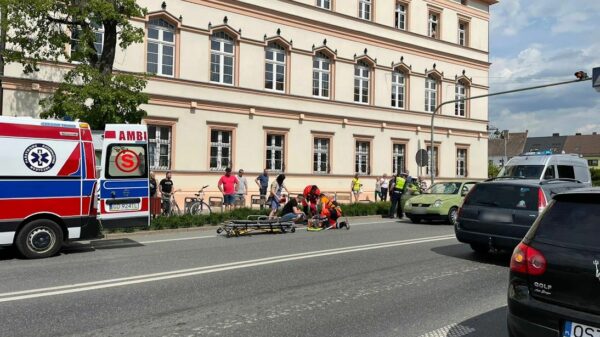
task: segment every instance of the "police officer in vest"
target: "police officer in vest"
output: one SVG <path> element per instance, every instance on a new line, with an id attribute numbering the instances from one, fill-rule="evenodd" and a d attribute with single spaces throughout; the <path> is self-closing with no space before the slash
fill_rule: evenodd
<path id="1" fill-rule="evenodd" d="M 399 219 L 403 218 L 403 212 L 401 198 L 405 188 L 407 181 L 406 182 L 407 174 L 402 172 L 400 175 L 394 176 L 389 185 L 391 201 L 391 205 L 389 213 L 389 218 L 394 218 L 396 213 Z"/>

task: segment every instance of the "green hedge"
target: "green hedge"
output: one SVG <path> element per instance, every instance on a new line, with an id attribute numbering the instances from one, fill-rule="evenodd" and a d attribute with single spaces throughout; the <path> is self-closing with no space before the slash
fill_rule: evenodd
<path id="1" fill-rule="evenodd" d="M 187 215 L 167 217 L 158 217 L 151 220 L 150 230 L 156 230 L 182 228 L 199 227 L 207 225 L 219 225 L 226 221 L 234 219 L 245 219 L 250 215 L 268 215 L 270 210 L 264 210 L 243 208 L 241 209 L 236 209 L 231 212 L 220 213 L 216 212 L 209 215 Z M 390 202 L 378 202 L 376 203 L 368 203 L 346 204 L 341 205 L 343 216 L 357 216 L 380 215 L 387 214 L 390 206 Z M 119 232 L 119 230 L 108 231 L 111 232 Z M 126 231 L 129 232 L 134 231 L 131 229 Z"/>
<path id="2" fill-rule="evenodd" d="M 600 186 L 600 169 L 598 169 L 590 168 L 590 170 L 592 181 L 594 186 Z"/>

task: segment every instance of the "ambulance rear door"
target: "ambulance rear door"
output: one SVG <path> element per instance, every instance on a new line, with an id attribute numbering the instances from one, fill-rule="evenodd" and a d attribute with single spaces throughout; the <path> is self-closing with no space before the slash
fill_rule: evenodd
<path id="1" fill-rule="evenodd" d="M 113 228 L 148 227 L 150 219 L 149 206 L 148 150 L 147 125 L 106 124 L 104 135 L 100 177 L 99 182 L 99 198 L 98 217 L 104 229 Z"/>

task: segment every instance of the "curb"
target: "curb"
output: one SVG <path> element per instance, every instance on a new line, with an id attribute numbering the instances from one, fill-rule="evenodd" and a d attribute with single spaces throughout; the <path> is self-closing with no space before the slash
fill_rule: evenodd
<path id="1" fill-rule="evenodd" d="M 174 233 L 197 232 L 214 231 L 220 226 L 216 226 L 210 225 L 212 226 L 187 227 L 187 228 L 164 229 L 160 230 L 140 230 L 133 232 L 110 233 L 104 234 L 103 238 L 98 240 L 104 240 L 124 238 L 135 236 L 146 235 L 170 234 Z M 362 216 L 348 217 L 349 221 L 355 220 L 378 219 L 382 219 L 381 215 L 371 215 L 367 216 Z"/>

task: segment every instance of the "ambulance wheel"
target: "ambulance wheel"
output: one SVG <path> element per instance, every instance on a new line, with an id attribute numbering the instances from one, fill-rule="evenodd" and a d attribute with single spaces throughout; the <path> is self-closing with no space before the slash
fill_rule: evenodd
<path id="1" fill-rule="evenodd" d="M 24 225 L 19 232 L 16 239 L 16 245 L 18 250 L 24 257 L 32 259 L 49 257 L 55 255 L 61 248 L 63 241 L 63 234 L 60 226 L 51 220 L 43 219 L 39 219 L 30 222 Z"/>

